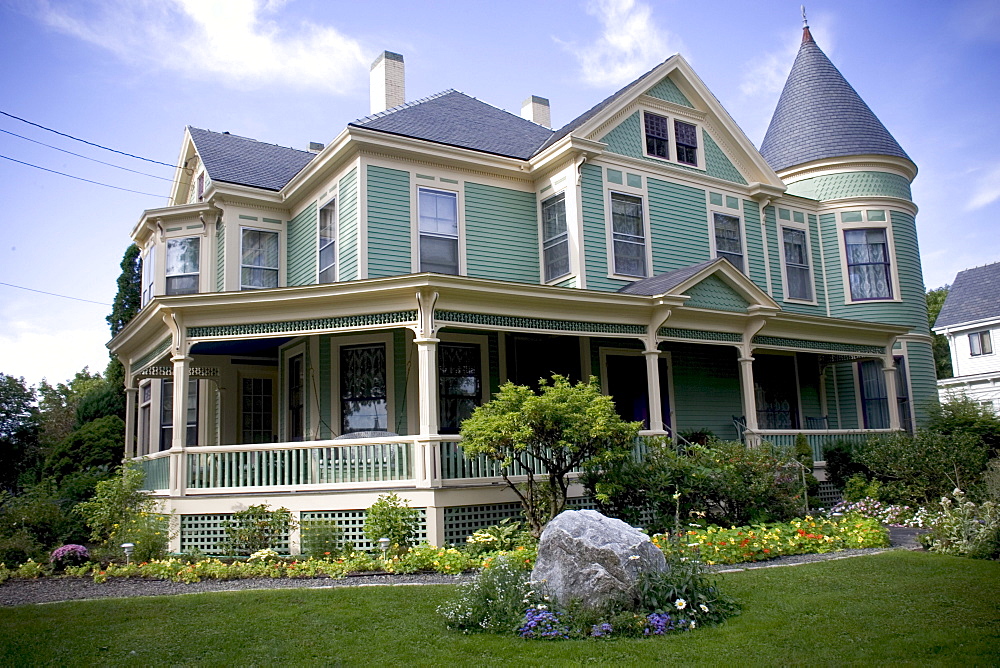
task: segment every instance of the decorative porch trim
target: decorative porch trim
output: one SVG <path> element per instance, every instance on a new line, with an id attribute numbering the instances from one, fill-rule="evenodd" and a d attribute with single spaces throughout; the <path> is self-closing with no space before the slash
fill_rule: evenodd
<path id="1" fill-rule="evenodd" d="M 134 365 L 135 370 L 132 375 L 137 375 L 141 372 L 148 366 L 161 357 L 170 347 L 172 341 L 171 337 L 167 337 L 151 351 L 137 360 Z"/>
<path id="2" fill-rule="evenodd" d="M 215 367 L 194 367 L 189 370 L 189 378 L 204 379 L 209 379 L 221 377 L 220 369 Z M 148 378 L 172 378 L 174 374 L 174 370 L 172 366 L 152 366 L 145 370 L 141 375 Z"/>
<path id="3" fill-rule="evenodd" d="M 752 343 L 756 345 L 798 348 L 805 348 L 813 350 L 830 351 L 876 355 L 885 355 L 885 347 L 867 345 L 863 345 L 816 341 L 759 335 L 752 338 Z"/>
<path id="4" fill-rule="evenodd" d="M 701 330 L 687 329 L 668 327 L 660 327 L 657 332 L 657 336 L 667 338 L 673 338 L 717 341 L 731 343 L 741 343 L 742 337 L 739 333 L 719 332 Z"/>
<path id="5" fill-rule="evenodd" d="M 194 327 L 187 327 L 186 334 L 188 338 L 209 338 L 294 332 L 323 331 L 361 327 L 414 322 L 417 318 L 417 310 L 400 311 L 348 316 L 231 325 Z"/>
<path id="6" fill-rule="evenodd" d="M 505 328 L 514 328 L 534 330 L 566 331 L 584 333 L 643 335 L 648 331 L 646 325 L 639 325 L 563 320 L 522 317 L 452 311 L 436 310 L 434 314 L 435 320 L 482 325 Z"/>

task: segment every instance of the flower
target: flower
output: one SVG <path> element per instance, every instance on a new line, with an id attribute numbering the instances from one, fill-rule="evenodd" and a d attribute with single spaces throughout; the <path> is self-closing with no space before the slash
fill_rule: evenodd
<path id="1" fill-rule="evenodd" d="M 693 620 L 691 620 L 690 625 L 690 629 L 692 629 L 692 630 L 696 628 L 696 622 Z"/>
<path id="2" fill-rule="evenodd" d="M 682 610 L 686 608 L 687 604 L 686 600 L 682 598 L 680 598 L 675 601 L 674 605 L 678 610 Z"/>
<path id="3" fill-rule="evenodd" d="M 700 604 L 699 607 L 703 613 L 707 613 L 709 612 L 709 608 L 704 604 Z"/>
<path id="4" fill-rule="evenodd" d="M 631 561 L 634 561 L 640 559 L 640 556 L 638 555 L 632 555 L 627 558 Z"/>

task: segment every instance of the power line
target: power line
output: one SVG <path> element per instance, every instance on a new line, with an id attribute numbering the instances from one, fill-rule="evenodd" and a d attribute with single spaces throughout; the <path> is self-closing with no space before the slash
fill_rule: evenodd
<path id="1" fill-rule="evenodd" d="M 157 179 L 173 182 L 173 179 L 147 173 L 127 168 L 80 154 L 33 139 L 0 128 L 1 132 L 62 152 L 78 157 L 129 172 Z"/>
<path id="2" fill-rule="evenodd" d="M 42 294 L 64 298 L 84 302 L 102 305 L 103 306 L 112 306 L 112 304 L 90 300 L 71 296 L 48 292 L 2 282 L 0 282 L 0 285 L 11 287 Z"/>
<path id="3" fill-rule="evenodd" d="M 64 133 L 0 110 L 0 114 L 67 138 L 92 146 L 133 158 L 173 168 L 176 166 L 170 164 L 127 153 L 95 143 Z"/>
<path id="4" fill-rule="evenodd" d="M 10 161 L 74 179 L 90 183 L 123 191 L 155 197 L 165 197 L 167 196 L 133 190 L 95 181 L 68 174 L 29 163 L 14 159 L 4 155 L 0 155 L 0 158 L 6 159 Z"/>

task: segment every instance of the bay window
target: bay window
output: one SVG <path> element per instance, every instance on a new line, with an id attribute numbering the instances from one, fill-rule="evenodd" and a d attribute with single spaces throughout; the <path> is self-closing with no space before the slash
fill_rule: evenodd
<path id="1" fill-rule="evenodd" d="M 165 273 L 166 277 L 165 290 L 165 295 L 178 295 L 199 293 L 200 237 L 195 237 L 180 238 L 168 239 L 166 245 L 166 254 Z"/>

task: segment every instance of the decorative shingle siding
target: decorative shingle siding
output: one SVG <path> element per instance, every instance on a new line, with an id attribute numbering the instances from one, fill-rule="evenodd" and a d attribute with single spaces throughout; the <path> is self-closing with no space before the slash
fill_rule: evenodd
<path id="1" fill-rule="evenodd" d="M 358 171 L 355 167 L 339 181 L 340 200 L 339 205 L 338 220 L 338 263 L 339 267 L 338 278 L 342 281 L 356 280 L 359 276 L 359 223 L 358 200 Z"/>
<path id="2" fill-rule="evenodd" d="M 873 171 L 862 171 L 860 172 L 849 172 L 820 176 L 795 182 L 788 186 L 787 194 L 823 201 L 851 197 L 879 197 L 883 196 L 911 200 L 910 182 L 905 178 L 896 174 Z"/>
<path id="3" fill-rule="evenodd" d="M 411 273 L 411 215 L 410 172 L 369 165 L 367 169 L 368 273 L 369 278 Z"/>
<path id="4" fill-rule="evenodd" d="M 691 108 L 695 108 L 678 88 L 669 77 L 665 77 L 645 92 L 647 95 Z"/>
<path id="5" fill-rule="evenodd" d="M 225 224 L 220 220 L 217 226 L 216 233 L 216 267 L 215 288 L 218 293 L 225 290 Z"/>
<path id="6" fill-rule="evenodd" d="M 317 255 L 317 207 L 315 201 L 289 221 L 287 229 L 287 286 L 309 285 L 316 283 Z"/>
<path id="7" fill-rule="evenodd" d="M 672 162 L 647 157 L 644 153 L 642 144 L 644 135 L 640 112 L 636 111 L 598 140 L 606 143 L 610 152 L 635 158 L 666 167 L 704 174 L 728 181 L 744 185 L 746 181 L 705 130 L 702 134 L 706 163 L 704 171 Z"/>
<path id="8" fill-rule="evenodd" d="M 584 164 L 581 169 L 581 192 L 583 215 L 583 232 L 586 268 L 586 285 L 589 290 L 618 290 L 622 283 L 606 278 L 609 273 L 606 228 L 605 208 L 602 169 L 595 165 Z"/>
<path id="9" fill-rule="evenodd" d="M 764 249 L 760 221 L 759 207 L 757 203 L 750 200 L 743 200 L 742 204 L 743 212 L 743 219 L 746 238 L 745 243 L 747 254 L 746 265 L 748 277 L 763 291 L 767 292 L 767 280 L 764 259 Z"/>
<path id="10" fill-rule="evenodd" d="M 656 179 L 650 178 L 646 180 L 649 200 L 649 214 L 652 237 L 653 273 L 658 274 L 677 270 L 695 263 L 710 259 L 710 250 L 707 226 L 707 212 L 705 192 L 701 189 Z"/>
<path id="11" fill-rule="evenodd" d="M 538 215 L 534 193 L 472 183 L 465 183 L 465 230 L 467 275 L 476 277 L 535 283 L 540 283 L 539 264 Z"/>
<path id="12" fill-rule="evenodd" d="M 690 298 L 684 305 L 691 307 L 745 313 L 749 304 L 743 297 L 738 294 L 721 279 L 714 275 L 710 275 L 687 291 Z"/>

